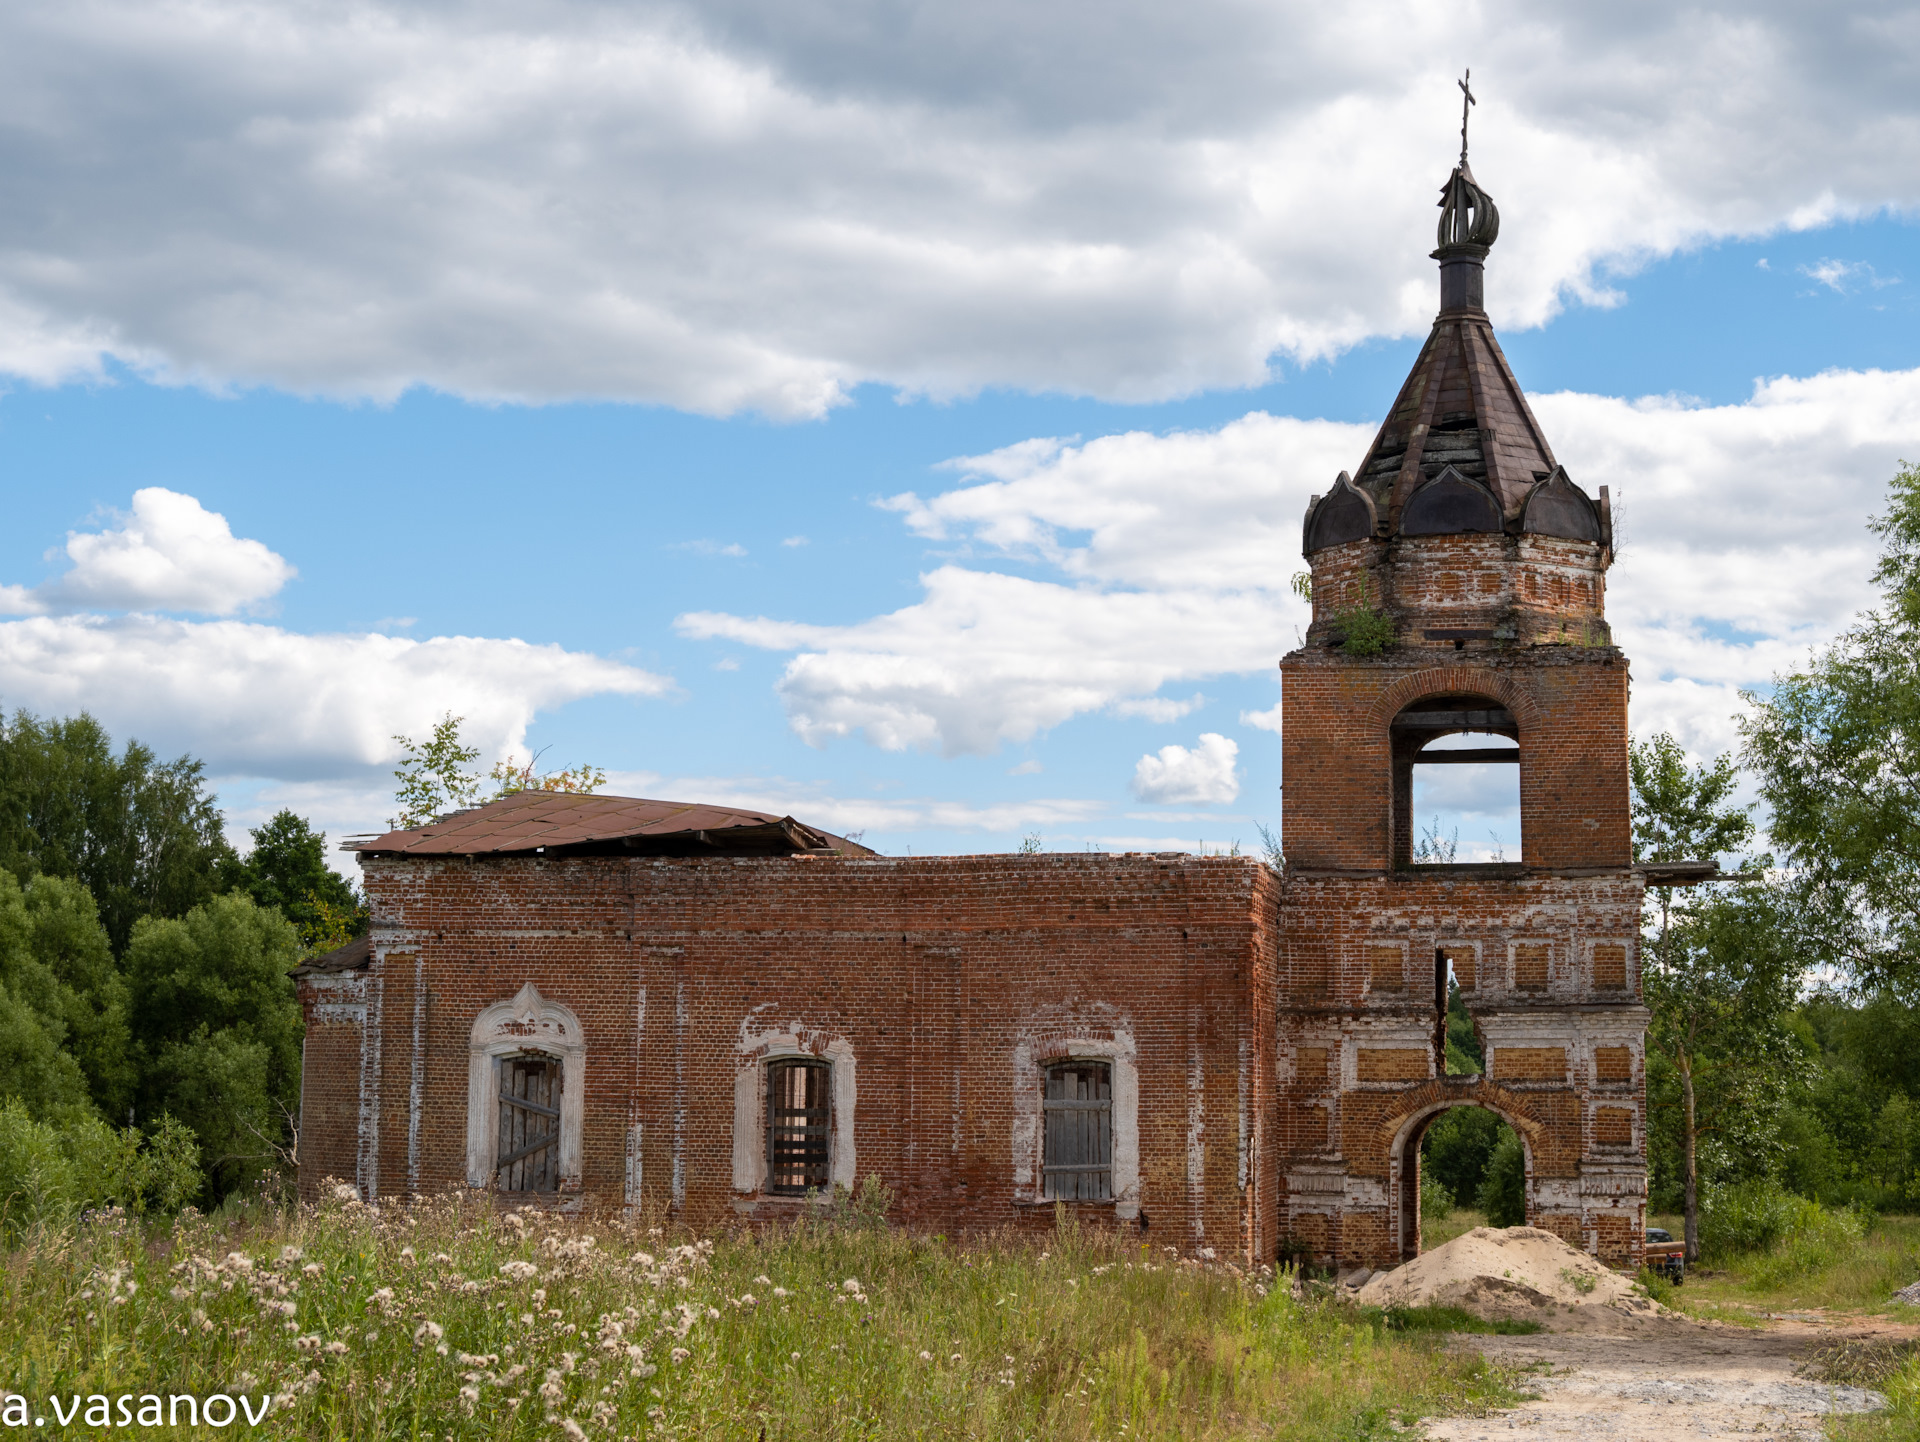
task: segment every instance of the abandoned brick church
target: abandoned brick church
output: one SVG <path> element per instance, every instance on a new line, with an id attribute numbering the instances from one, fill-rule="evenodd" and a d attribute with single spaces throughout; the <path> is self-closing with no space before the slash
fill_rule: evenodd
<path id="1" fill-rule="evenodd" d="M 1314 621 L 1283 661 L 1284 870 L 1250 858 L 1164 854 L 877 855 L 796 821 L 722 807 L 529 792 L 359 844 L 372 932 L 297 974 L 307 1022 L 300 1172 L 305 1193 L 338 1176 L 376 1198 L 471 1186 L 525 1199 L 657 1205 L 696 1227 L 789 1217 L 873 1173 L 895 1191 L 895 1219 L 940 1230 L 1052 1222 L 1056 1206 L 1217 1255 L 1387 1265 L 1418 1252 L 1419 1142 L 1446 1108 L 1484 1106 L 1510 1122 L 1526 1143 L 1528 1219 L 1619 1265 L 1636 1259 L 1645 1208 L 1644 1026 L 1636 961 L 1644 887 L 1695 880 L 1709 868 L 1632 863 L 1627 758 L 1628 667 L 1603 618 L 1612 539 L 1607 488 L 1590 498 L 1558 464 L 1498 346 L 1482 304 L 1482 270 L 1499 218 L 1462 159 L 1442 193 L 1439 308 L 1429 339 L 1365 458 L 1306 511 Z M 1412 834 L 1414 767 L 1470 761 L 1518 766 L 1522 856 L 1506 864 L 1419 864 Z M 1483 1041 L 1485 1075 L 1447 1075 L 1443 1032 L 1451 977 Z"/>

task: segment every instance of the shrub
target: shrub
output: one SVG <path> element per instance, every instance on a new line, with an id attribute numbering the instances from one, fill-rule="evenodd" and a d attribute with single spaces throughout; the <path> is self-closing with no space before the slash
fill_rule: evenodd
<path id="1" fill-rule="evenodd" d="M 1788 1192 L 1773 1181 L 1759 1180 L 1706 1188 L 1701 1199 L 1701 1245 L 1703 1254 L 1720 1257 L 1737 1253 L 1763 1250 L 1806 1224 L 1808 1209 L 1819 1210 L 1817 1204 Z"/>
<path id="2" fill-rule="evenodd" d="M 1749 1284 L 1763 1288 L 1821 1269 L 1859 1245 L 1866 1232 L 1864 1215 L 1856 1208 L 1830 1208 L 1788 1192 L 1773 1181 L 1760 1180 L 1709 1189 L 1702 1200 L 1702 1256 L 1717 1262 L 1742 1253 L 1761 1254 L 1747 1267 Z"/>
<path id="3" fill-rule="evenodd" d="M 1340 647 L 1344 654 L 1355 657 L 1367 657 L 1380 655 L 1397 640 L 1397 631 L 1392 618 L 1375 603 L 1370 582 L 1363 574 L 1359 581 L 1356 603 L 1335 613 L 1331 623 L 1333 631 L 1341 638 Z"/>
<path id="4" fill-rule="evenodd" d="M 1422 1221 L 1444 1220 L 1455 1208 L 1454 1198 L 1448 1189 L 1430 1172 L 1422 1168 L 1420 1193 L 1420 1213 Z"/>
<path id="5" fill-rule="evenodd" d="M 1505 1227 L 1523 1225 L 1526 1220 L 1525 1195 L 1525 1154 L 1519 1136 L 1510 1128 L 1504 1128 L 1491 1156 L 1477 1198 L 1479 1209 L 1486 1215 L 1489 1227 Z"/>
<path id="6" fill-rule="evenodd" d="M 178 1211 L 200 1186 L 199 1158 L 191 1134 L 184 1126 L 168 1117 L 150 1138 L 133 1128 L 115 1129 L 95 1114 L 80 1112 L 59 1123 L 36 1121 L 17 1098 L 0 1105 L 0 1232 L 11 1237 L 32 1226 L 65 1221 L 87 1208 L 116 1205 L 134 1213 Z"/>

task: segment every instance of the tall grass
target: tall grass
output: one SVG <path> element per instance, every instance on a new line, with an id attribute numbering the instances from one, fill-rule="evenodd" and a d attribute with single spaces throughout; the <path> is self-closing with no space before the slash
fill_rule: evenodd
<path id="1" fill-rule="evenodd" d="M 1892 1303 L 1892 1293 L 1920 1279 L 1920 1218 L 1895 1216 L 1871 1218 L 1848 1208 L 1826 1208 L 1813 1203 L 1799 1203 L 1785 1228 L 1769 1230 L 1761 1244 L 1735 1248 L 1709 1234 L 1703 1267 L 1689 1273 L 1685 1284 L 1660 1300 L 1698 1315 L 1720 1315 L 1726 1306 L 1764 1311 L 1821 1307 L 1877 1311 L 1894 1310 L 1911 1317 L 1914 1311 Z M 1679 1218 L 1653 1218 L 1654 1223 L 1679 1234 Z"/>
<path id="2" fill-rule="evenodd" d="M 1337 1303 L 1296 1300 L 1286 1278 L 1182 1260 L 1166 1250 L 1065 1228 L 1044 1243 L 1001 1235 L 964 1245 L 858 1223 L 694 1240 L 622 1216 L 572 1217 L 523 1210 L 501 1214 L 464 1197 L 373 1209 L 343 1196 L 321 1207 L 184 1219 L 165 1230 L 112 1214 L 33 1230 L 6 1254 L 0 1309 L 0 1379 L 27 1397 L 144 1394 L 272 1393 L 267 1433 L 316 1438 L 524 1438 L 579 1437 L 955 1439 L 1384 1438 L 1420 1415 L 1482 1408 L 1511 1398 L 1502 1375 L 1423 1336 L 1398 1333 Z"/>

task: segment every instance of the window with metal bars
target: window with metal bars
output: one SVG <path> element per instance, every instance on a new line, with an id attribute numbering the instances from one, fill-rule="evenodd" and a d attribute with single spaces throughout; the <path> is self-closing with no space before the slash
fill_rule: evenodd
<path id="1" fill-rule="evenodd" d="M 781 1060 L 768 1065 L 768 1099 L 767 1114 L 770 1190 L 777 1194 L 795 1195 L 830 1187 L 831 1065 L 811 1060 Z"/>
<path id="2" fill-rule="evenodd" d="M 1112 1133 L 1111 1064 L 1103 1061 L 1064 1061 L 1047 1065 L 1044 1074 L 1044 1132 L 1043 1189 L 1045 1198 L 1063 1200 L 1109 1200 L 1112 1195 Z"/>
<path id="3" fill-rule="evenodd" d="M 558 1189 L 560 1154 L 560 1111 L 564 1072 L 560 1060 L 535 1053 L 503 1058 L 500 1063 L 499 1130 L 495 1181 L 501 1190 L 511 1192 L 552 1192 Z"/>

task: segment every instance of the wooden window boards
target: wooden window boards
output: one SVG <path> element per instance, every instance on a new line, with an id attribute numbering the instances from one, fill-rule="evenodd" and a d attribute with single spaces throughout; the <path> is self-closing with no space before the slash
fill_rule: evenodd
<path id="1" fill-rule="evenodd" d="M 1050 1200 L 1109 1200 L 1112 1195 L 1112 1116 L 1110 1063 L 1102 1061 L 1066 1061 L 1047 1065 L 1044 1075 L 1044 1124 L 1043 1195 Z"/>

